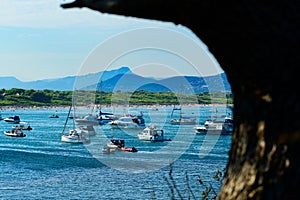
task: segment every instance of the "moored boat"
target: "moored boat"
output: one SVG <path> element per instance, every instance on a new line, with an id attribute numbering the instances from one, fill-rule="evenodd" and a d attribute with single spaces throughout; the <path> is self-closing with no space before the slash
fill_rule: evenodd
<path id="1" fill-rule="evenodd" d="M 162 129 L 158 129 L 154 126 L 151 126 L 147 127 L 141 132 L 137 135 L 139 139 L 145 141 L 160 142 L 167 141 L 171 141 L 171 139 L 167 138 L 164 137 L 164 131 Z"/>
<path id="2" fill-rule="evenodd" d="M 194 127 L 196 134 L 204 134 L 211 133 L 224 135 L 228 135 L 232 134 L 233 130 L 233 119 L 230 117 L 225 117 L 223 121 L 211 120 L 206 120 L 204 124 Z"/>
<path id="3" fill-rule="evenodd" d="M 134 129 L 138 129 L 145 128 L 145 121 L 143 117 L 143 116 L 142 112 L 140 115 L 124 115 L 118 119 L 110 122 L 108 124 L 112 126 L 112 128 L 117 128 Z"/>
<path id="4" fill-rule="evenodd" d="M 6 136 L 15 137 L 26 137 L 26 133 L 25 135 L 22 130 L 14 129 L 13 129 L 9 131 L 4 131 L 4 133 Z"/>
<path id="5" fill-rule="evenodd" d="M 82 144 L 86 144 L 90 142 L 89 138 L 85 137 L 85 131 L 79 128 L 75 128 L 75 123 L 73 119 L 73 129 L 70 129 L 68 133 L 69 134 L 64 134 L 64 132 L 66 128 L 67 123 L 70 115 L 71 109 L 72 107 L 70 106 L 66 120 L 64 126 L 61 137 L 61 141 L 67 143 Z"/>
<path id="6" fill-rule="evenodd" d="M 176 108 L 175 105 L 172 111 L 171 116 L 170 124 L 175 125 L 195 125 L 196 123 L 196 119 L 197 118 L 193 117 L 182 116 L 181 108 Z M 177 110 L 181 113 L 180 114 L 179 118 L 173 118 L 174 112 L 174 111 L 178 111 Z"/>
<path id="7" fill-rule="evenodd" d="M 12 126 L 13 129 L 24 130 L 28 130 L 28 131 L 32 130 L 32 127 L 30 126 L 31 125 L 25 122 L 20 122 L 20 123 L 14 126 Z"/>
<path id="8" fill-rule="evenodd" d="M 61 141 L 63 142 L 70 143 L 81 144 L 85 144 L 89 143 L 89 139 L 84 136 L 80 130 L 76 129 L 70 129 L 68 134 L 63 134 L 61 137 Z"/>
<path id="9" fill-rule="evenodd" d="M 19 116 L 17 115 L 9 117 L 3 119 L 5 122 L 17 124 L 21 122 L 19 121 L 21 121 Z"/>
<path id="10" fill-rule="evenodd" d="M 111 113 L 108 113 L 102 112 L 100 109 L 99 116 L 97 117 L 99 125 L 103 125 L 108 124 L 108 123 L 118 119 L 115 115 Z"/>
<path id="11" fill-rule="evenodd" d="M 51 114 L 53 115 L 50 115 L 47 117 L 52 118 L 59 118 L 59 116 L 55 114 Z"/>
<path id="12" fill-rule="evenodd" d="M 82 118 L 75 118 L 75 122 L 76 122 L 80 125 L 97 125 L 99 124 L 98 120 L 98 116 L 97 115 L 89 114 L 87 115 Z"/>
<path id="13" fill-rule="evenodd" d="M 101 150 L 105 153 L 111 153 L 117 151 L 122 151 L 133 152 L 137 152 L 138 150 L 134 147 L 125 147 L 125 141 L 126 140 L 117 138 L 113 138 L 106 144 L 108 145 Z"/>
<path id="14" fill-rule="evenodd" d="M 182 117 L 178 119 L 171 119 L 170 122 L 172 125 L 192 125 L 196 124 L 196 119 L 194 118 L 184 117 Z"/>
<path id="15" fill-rule="evenodd" d="M 198 125 L 200 126 L 196 126 L 194 127 L 195 131 L 196 134 L 203 135 L 207 134 L 207 128 L 203 125 Z"/>

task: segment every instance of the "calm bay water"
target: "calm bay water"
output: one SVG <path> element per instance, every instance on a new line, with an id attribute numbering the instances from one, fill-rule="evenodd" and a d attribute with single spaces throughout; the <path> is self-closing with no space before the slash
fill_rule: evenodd
<path id="1" fill-rule="evenodd" d="M 28 135 L 24 138 L 12 138 L 4 135 L 3 131 L 11 129 L 12 124 L 0 120 L 0 199 L 140 199 L 170 199 L 171 190 L 168 184 L 173 183 L 169 176 L 170 167 L 168 163 L 174 161 L 172 168 L 172 176 L 181 195 L 175 193 L 176 198 L 180 199 L 180 195 L 186 200 L 190 196 L 200 199 L 202 192 L 206 188 L 197 181 L 199 175 L 206 185 L 212 184 L 215 190 L 219 191 L 220 183 L 213 179 L 216 170 L 223 170 L 227 163 L 231 140 L 231 136 L 209 135 L 211 136 L 196 135 L 193 129 L 194 125 L 176 126 L 168 124 L 172 107 L 158 107 L 158 110 L 144 107 L 130 109 L 130 111 L 143 111 L 146 124 L 154 124 L 164 129 L 165 136 L 171 138 L 172 142 L 152 143 L 139 141 L 136 136 L 138 130 L 111 130 L 108 125 L 95 127 L 97 135 L 91 138 L 91 144 L 87 145 L 61 143 L 61 135 L 69 108 L 6 109 L 1 111 L 2 117 L 8 117 L 14 115 L 19 115 L 22 121 L 28 122 L 34 130 L 24 132 Z M 124 152 L 116 152 L 112 154 L 103 154 L 101 150 L 102 146 L 111 135 L 125 139 L 128 147 L 135 147 L 140 151 L 136 153 Z M 197 116 L 198 123 L 204 122 L 215 107 L 205 106 L 207 107 L 186 107 L 181 109 L 185 114 Z M 123 113 L 125 109 L 114 109 L 113 112 L 118 115 Z M 226 113 L 225 108 L 218 108 L 218 113 Z M 48 118 L 53 114 L 57 114 L 61 118 Z M 67 130 L 73 126 L 69 122 Z M 191 189 L 192 193 L 188 193 L 188 185 Z M 186 173 L 189 180 L 186 179 Z"/>

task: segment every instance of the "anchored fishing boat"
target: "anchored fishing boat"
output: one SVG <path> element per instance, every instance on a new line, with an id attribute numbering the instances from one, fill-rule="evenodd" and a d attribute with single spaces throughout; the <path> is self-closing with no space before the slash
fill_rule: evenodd
<path id="1" fill-rule="evenodd" d="M 106 144 L 108 145 L 101 150 L 105 153 L 109 153 L 117 151 L 124 151 L 131 152 L 135 152 L 139 151 L 134 147 L 130 148 L 129 147 L 125 147 L 125 141 L 126 140 L 117 138 L 113 138 Z"/>
<path id="2" fill-rule="evenodd" d="M 143 117 L 143 113 L 142 112 L 138 115 L 134 115 L 128 114 L 129 115 L 124 115 L 118 119 L 110 122 L 108 124 L 112 126 L 112 128 L 119 128 L 132 129 L 136 129 L 145 128 L 145 121 Z"/>
<path id="3" fill-rule="evenodd" d="M 177 108 L 174 106 L 173 110 L 172 110 L 170 123 L 173 125 L 195 125 L 196 123 L 196 119 L 197 118 L 193 117 L 182 116 L 181 108 Z M 174 119 L 174 111 L 180 111 L 180 115 L 179 118 Z"/>
<path id="4" fill-rule="evenodd" d="M 147 127 L 141 132 L 137 135 L 140 140 L 147 141 L 156 142 L 171 141 L 171 139 L 169 138 L 165 138 L 164 135 L 164 131 L 161 129 L 157 129 L 156 126 L 151 126 Z"/>

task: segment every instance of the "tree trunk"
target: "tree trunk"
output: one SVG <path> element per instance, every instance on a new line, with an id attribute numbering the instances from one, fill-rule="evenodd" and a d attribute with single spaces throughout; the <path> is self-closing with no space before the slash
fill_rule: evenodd
<path id="1" fill-rule="evenodd" d="M 234 95 L 234 110 L 235 128 L 232 138 L 232 144 L 227 171 L 218 199 L 296 199 L 300 194 L 300 160 L 297 154 L 300 147 L 300 98 L 298 86 L 299 85 L 297 69 L 300 64 L 299 58 L 300 46 L 300 1 L 292 0 L 286 1 L 272 0 L 233 1 L 193 0 L 97 0 L 92 1 L 84 0 L 77 0 L 75 5 L 65 7 L 86 7 L 103 12 L 172 22 L 184 25 L 192 30 L 208 47 L 210 51 L 216 58 L 226 73 Z"/>

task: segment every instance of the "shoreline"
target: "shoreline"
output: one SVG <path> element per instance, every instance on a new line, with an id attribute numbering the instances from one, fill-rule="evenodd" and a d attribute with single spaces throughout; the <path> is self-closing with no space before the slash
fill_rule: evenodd
<path id="1" fill-rule="evenodd" d="M 221 107 L 225 107 L 225 106 L 229 107 L 233 107 L 235 105 L 233 104 L 178 104 L 174 105 L 176 104 L 153 105 L 149 105 L 145 104 L 138 105 L 134 104 L 135 105 L 128 105 L 130 106 L 124 105 L 103 105 L 102 108 L 124 108 L 128 107 L 131 108 L 146 107 L 150 109 L 150 108 L 154 108 L 175 107 Z M 19 110 L 38 109 L 63 109 L 71 107 L 68 105 L 54 105 L 52 106 L 0 106 L 0 112 L 6 110 Z M 99 108 L 99 105 L 91 105 L 87 106 L 77 106 L 75 107 L 82 108 Z"/>

